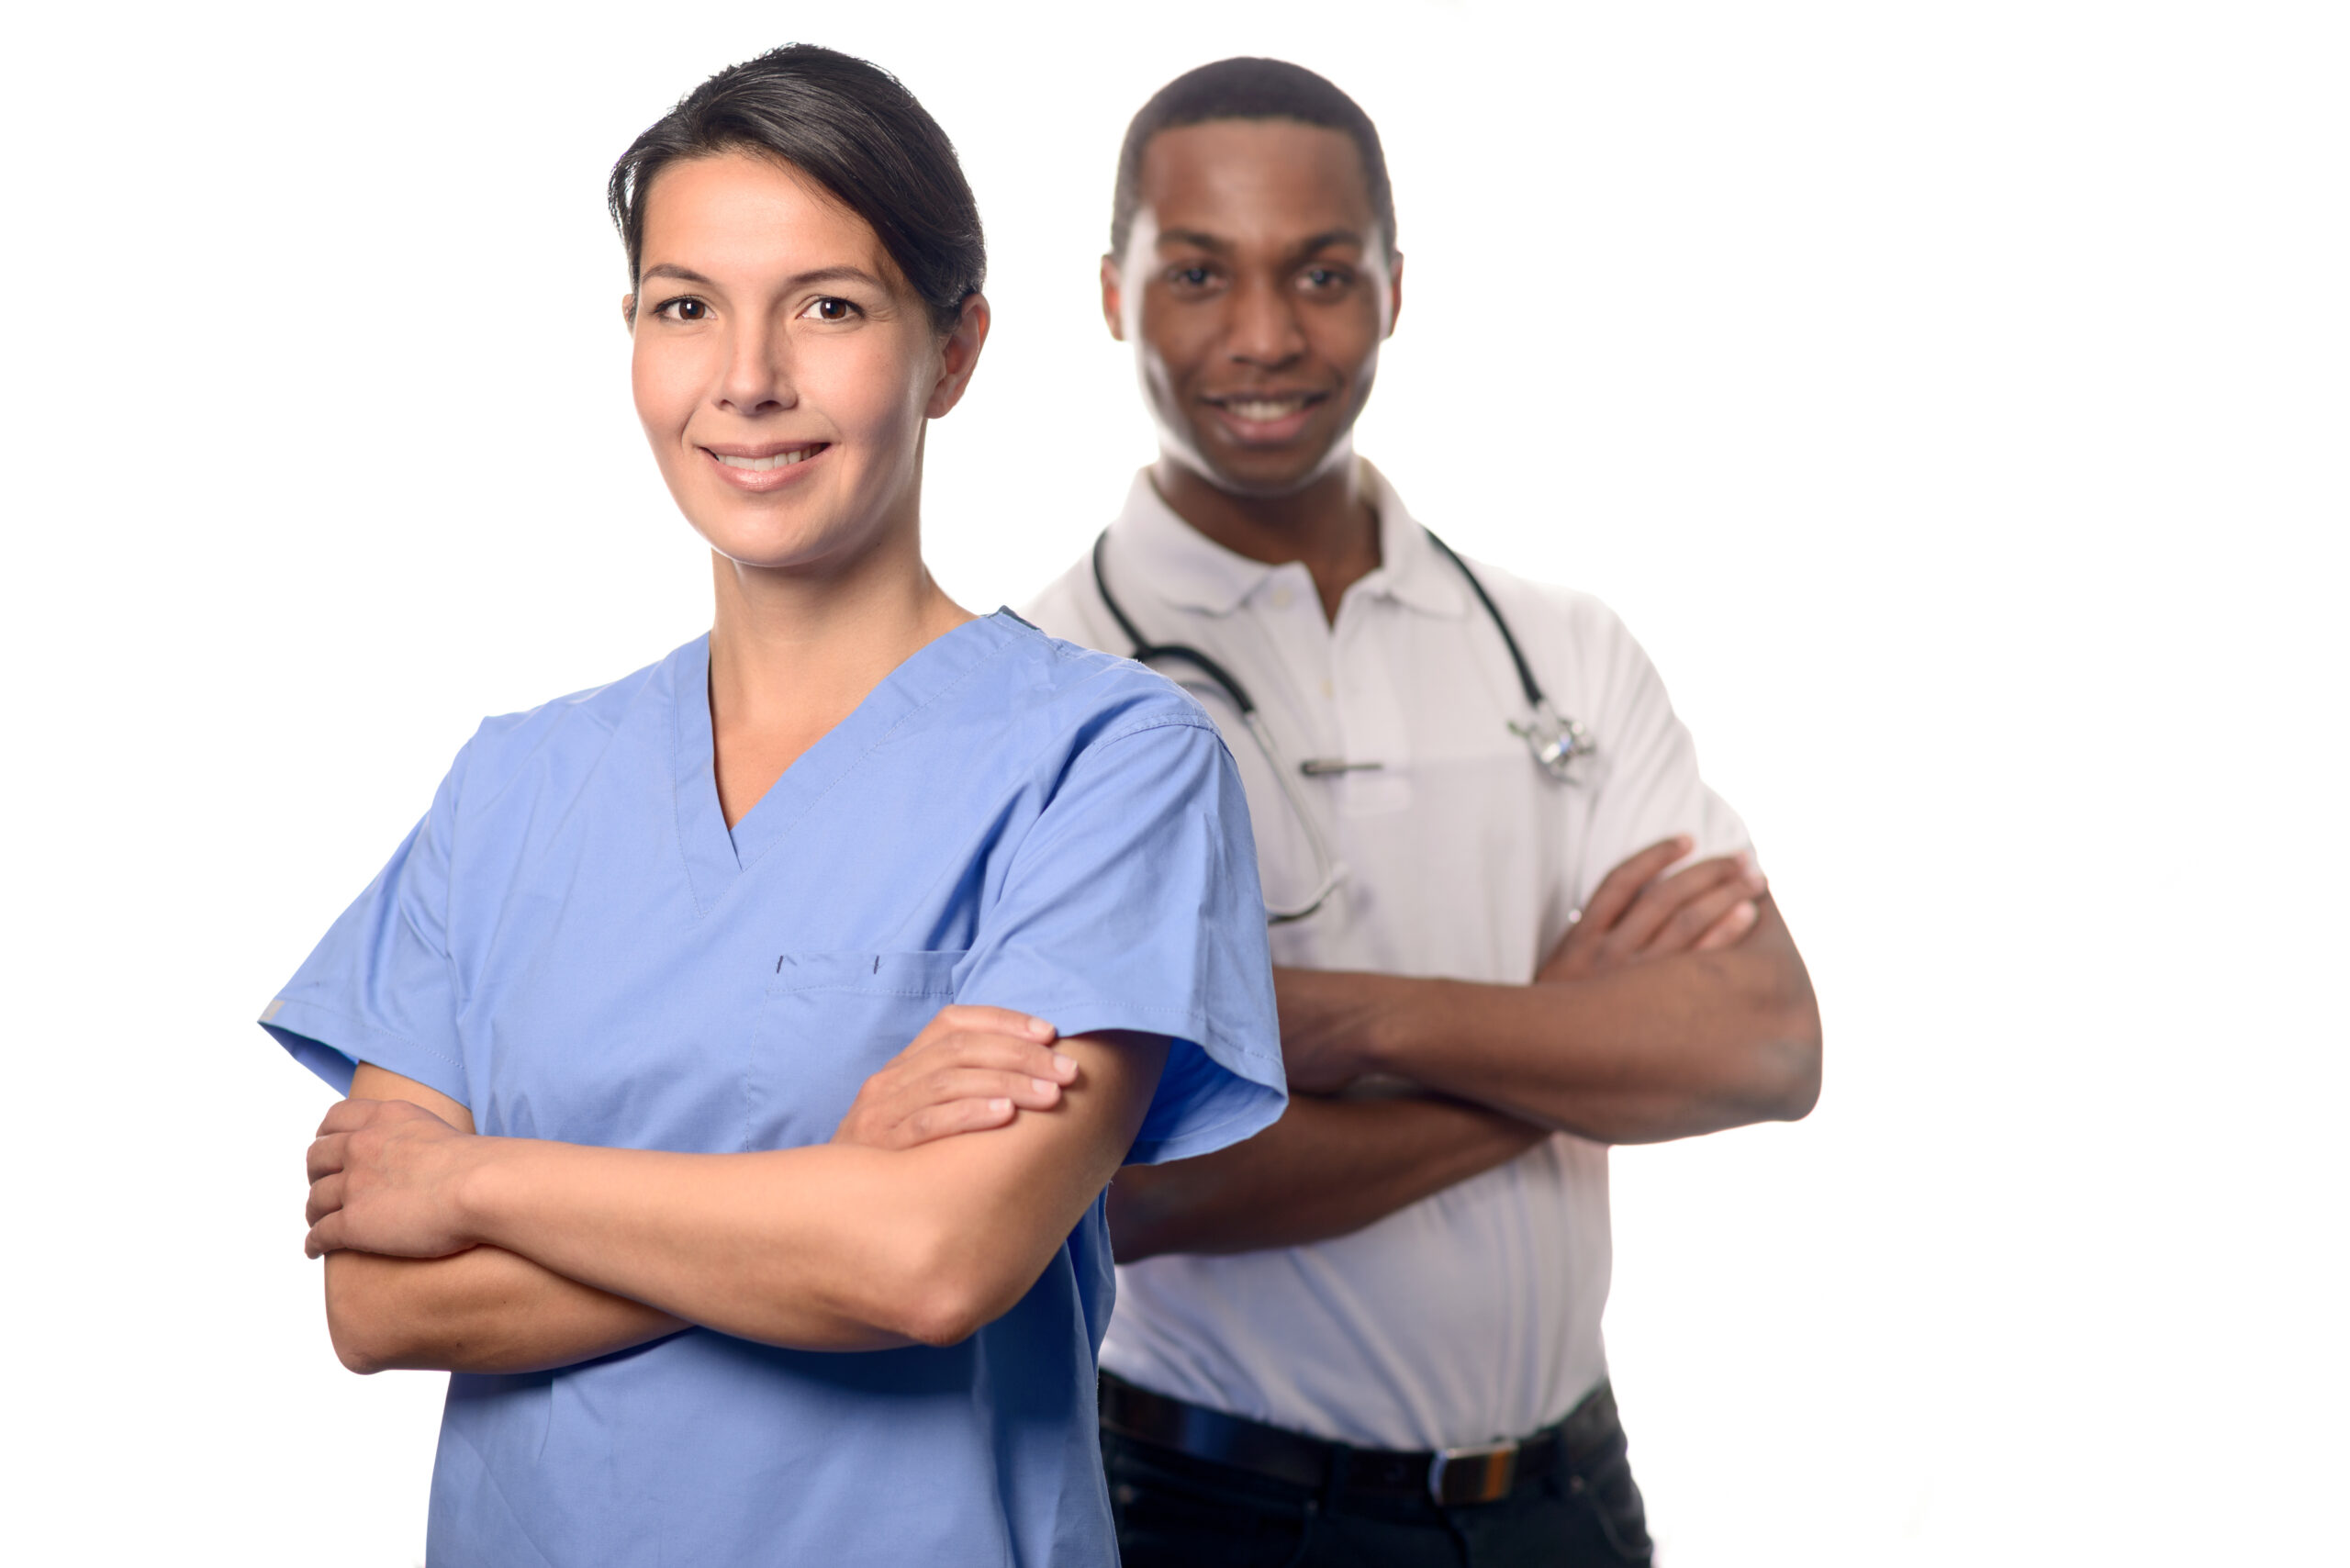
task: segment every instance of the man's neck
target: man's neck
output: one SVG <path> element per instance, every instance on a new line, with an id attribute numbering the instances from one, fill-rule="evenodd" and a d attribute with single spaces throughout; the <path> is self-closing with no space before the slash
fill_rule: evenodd
<path id="1" fill-rule="evenodd" d="M 1161 454 L 1151 473 L 1158 495 L 1176 514 L 1212 541 L 1248 558 L 1270 564 L 1303 563 L 1312 576 L 1327 621 L 1334 622 L 1347 588 L 1382 565 L 1378 519 L 1360 479 L 1360 465 L 1350 457 L 1295 493 L 1271 497 L 1239 496 L 1219 488 L 1197 471 Z"/>

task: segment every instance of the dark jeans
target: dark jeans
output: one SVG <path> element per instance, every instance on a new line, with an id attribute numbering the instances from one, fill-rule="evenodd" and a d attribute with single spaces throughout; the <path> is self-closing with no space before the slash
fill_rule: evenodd
<path id="1" fill-rule="evenodd" d="M 1279 1481 L 1103 1431 L 1102 1444 L 1125 1568 L 1645 1568 L 1651 1557 L 1642 1500 L 1631 1474 L 1620 1426 L 1610 1442 L 1582 1463 L 1523 1484 L 1505 1498 L 1482 1505 L 1444 1508 L 1425 1496 L 1315 1489 Z"/>

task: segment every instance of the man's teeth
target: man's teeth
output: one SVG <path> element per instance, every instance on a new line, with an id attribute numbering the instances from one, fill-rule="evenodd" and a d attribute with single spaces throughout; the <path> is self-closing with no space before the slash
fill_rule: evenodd
<path id="1" fill-rule="evenodd" d="M 757 472 L 769 471 L 806 460 L 823 449 L 820 445 L 778 454 L 767 458 L 749 458 L 713 454 L 721 464 L 730 467 Z"/>
<path id="2" fill-rule="evenodd" d="M 1272 400 L 1254 399 L 1228 399 L 1225 406 L 1238 418 L 1252 422 L 1269 422 L 1287 417 L 1303 408 L 1307 400 L 1303 396 Z"/>

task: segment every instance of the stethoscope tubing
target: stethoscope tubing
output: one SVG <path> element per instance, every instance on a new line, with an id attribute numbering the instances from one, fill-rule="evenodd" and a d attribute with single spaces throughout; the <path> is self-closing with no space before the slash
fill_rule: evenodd
<path id="1" fill-rule="evenodd" d="M 1306 918 L 1319 909 L 1345 877 L 1345 869 L 1336 862 L 1314 815 L 1297 791 L 1289 768 L 1244 683 L 1214 657 L 1188 644 L 1153 643 L 1147 639 L 1111 590 L 1104 565 L 1108 529 L 1098 535 L 1091 554 L 1091 575 L 1105 610 L 1134 645 L 1130 657 L 1142 664 L 1176 659 L 1192 666 L 1225 693 L 1272 769 L 1277 788 L 1306 834 L 1316 873 L 1316 887 L 1309 901 L 1295 909 L 1268 910 L 1269 924 L 1277 925 Z M 1510 729 L 1526 740 L 1539 766 L 1553 778 L 1564 781 L 1574 759 L 1591 749 L 1587 734 L 1571 720 L 1561 720 L 1550 707 L 1506 621 L 1473 571 L 1440 537 L 1423 528 L 1428 538 L 1466 580 L 1505 645 L 1530 710 L 1551 731 L 1547 742 L 1539 729 L 1510 722 Z M 1308 775 L 1352 770 L 1353 764 L 1332 768 L 1303 768 Z"/>
<path id="2" fill-rule="evenodd" d="M 1152 643 L 1145 637 L 1109 588 L 1103 562 L 1108 534 L 1106 528 L 1098 535 L 1091 552 L 1091 568 L 1096 588 L 1107 610 L 1135 647 L 1128 656 L 1146 664 L 1160 658 L 1181 659 L 1197 667 L 1219 686 L 1245 717 L 1256 713 L 1256 704 L 1240 680 L 1208 655 L 1186 644 Z M 1465 579 L 1505 644 L 1528 705 L 1539 712 L 1548 710 L 1548 700 L 1507 622 L 1472 569 L 1441 537 L 1423 525 L 1423 532 Z"/>
<path id="3" fill-rule="evenodd" d="M 1506 621 L 1474 572 L 1460 555 L 1435 532 L 1422 525 L 1427 537 L 1460 572 L 1485 610 L 1491 622 L 1503 641 L 1514 665 L 1528 706 L 1539 712 L 1548 709 L 1548 701 Z"/>
<path id="4" fill-rule="evenodd" d="M 1185 644 L 1158 644 L 1150 643 L 1129 618 L 1108 587 L 1103 563 L 1107 529 L 1096 539 L 1091 554 L 1091 568 L 1097 589 L 1106 609 L 1135 647 L 1127 656 L 1139 663 L 1147 664 L 1161 658 L 1180 659 L 1197 667 L 1221 688 L 1245 719 L 1254 719 L 1258 710 L 1239 678 L 1205 653 Z"/>

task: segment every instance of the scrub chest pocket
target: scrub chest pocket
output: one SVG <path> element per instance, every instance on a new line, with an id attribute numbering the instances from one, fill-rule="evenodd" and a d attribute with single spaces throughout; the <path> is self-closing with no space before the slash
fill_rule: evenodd
<path id="1" fill-rule="evenodd" d="M 968 950 L 878 952 L 867 950 L 785 953 L 778 957 L 754 1035 L 751 1058 L 744 1076 L 744 1151 L 805 1146 L 829 1142 L 866 1080 L 902 1051 L 939 1011 L 956 1001 L 956 972 Z"/>

